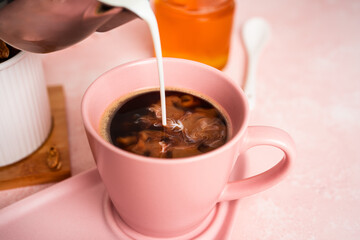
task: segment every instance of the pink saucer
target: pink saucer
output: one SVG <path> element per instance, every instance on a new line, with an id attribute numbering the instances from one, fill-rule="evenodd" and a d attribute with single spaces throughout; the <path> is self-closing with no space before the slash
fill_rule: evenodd
<path id="1" fill-rule="evenodd" d="M 0 233 L 1 239 L 13 240 L 33 238 L 38 240 L 75 239 L 135 239 L 154 240 L 158 239 L 142 235 L 134 231 L 125 224 L 114 210 L 111 202 L 107 195 L 105 188 L 96 169 L 92 169 L 68 179 L 0 210 Z M 171 238 L 171 240 L 184 239 L 230 239 L 239 201 L 219 203 L 202 225 L 193 231 L 182 236 Z M 244 167 L 241 166 L 242 171 L 234 171 L 235 178 L 243 177 Z"/>

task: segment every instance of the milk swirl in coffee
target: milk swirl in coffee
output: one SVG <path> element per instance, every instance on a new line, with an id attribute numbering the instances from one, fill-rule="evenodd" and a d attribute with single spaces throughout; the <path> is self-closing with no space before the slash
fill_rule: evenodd
<path id="1" fill-rule="evenodd" d="M 192 156 L 211 151 L 225 144 L 230 134 L 230 129 L 226 115 L 215 103 L 195 93 L 177 89 L 166 90 L 167 124 L 165 127 L 161 122 L 161 110 L 158 90 L 152 88 L 152 90 L 133 93 L 114 102 L 106 111 L 102 119 L 100 130 L 102 136 L 114 145 L 127 151 L 140 155 L 159 158 L 178 158 Z"/>

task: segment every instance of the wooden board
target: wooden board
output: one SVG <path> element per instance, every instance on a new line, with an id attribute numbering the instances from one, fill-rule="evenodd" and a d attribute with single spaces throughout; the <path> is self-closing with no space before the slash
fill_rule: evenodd
<path id="1" fill-rule="evenodd" d="M 70 176 L 71 172 L 68 143 L 68 135 L 66 119 L 66 111 L 64 94 L 61 86 L 54 86 L 48 88 L 53 124 L 52 129 L 47 139 L 39 149 L 29 156 L 11 165 L 0 167 L 0 190 L 38 184 L 52 182 L 62 180 Z"/>

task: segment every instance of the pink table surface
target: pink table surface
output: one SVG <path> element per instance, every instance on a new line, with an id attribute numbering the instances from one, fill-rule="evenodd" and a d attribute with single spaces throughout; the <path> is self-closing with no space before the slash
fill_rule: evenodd
<path id="1" fill-rule="evenodd" d="M 359 239 L 360 233 L 360 82 L 360 0 L 271 0 L 238 0 L 229 62 L 224 71 L 235 81 L 241 82 L 244 74 L 244 51 L 240 42 L 240 28 L 245 19 L 255 16 L 265 17 L 272 25 L 272 37 L 261 57 L 258 69 L 257 104 L 252 113 L 251 125 L 269 125 L 281 128 L 289 132 L 296 142 L 298 155 L 291 172 L 285 180 L 276 186 L 266 191 L 242 200 L 234 233 L 232 238 L 249 240 L 262 239 L 278 240 L 307 239 L 312 240 Z M 96 34 L 76 45 L 65 50 L 43 56 L 46 78 L 49 85 L 62 85 L 65 89 L 72 173 L 76 175 L 95 166 L 82 124 L 80 112 L 80 104 L 83 93 L 91 82 L 103 72 L 122 63 L 152 56 L 152 41 L 146 24 L 139 19 L 105 34 Z M 44 184 L 3 191 L 0 191 L 0 208 L 2 208 L 54 184 Z M 249 175 L 267 168 L 274 162 L 271 158 L 263 161 L 249 162 Z M 273 153 L 271 149 L 254 149 L 249 152 L 249 157 L 266 152 Z"/>

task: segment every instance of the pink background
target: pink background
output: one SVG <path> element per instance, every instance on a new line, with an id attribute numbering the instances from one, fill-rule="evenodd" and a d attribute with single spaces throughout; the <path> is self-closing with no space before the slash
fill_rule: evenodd
<path id="1" fill-rule="evenodd" d="M 265 17 L 272 25 L 272 36 L 260 59 L 257 75 L 257 104 L 252 113 L 251 125 L 269 125 L 281 128 L 289 132 L 296 142 L 298 155 L 291 172 L 285 180 L 276 186 L 262 193 L 243 199 L 240 206 L 233 238 L 251 240 L 259 239 L 284 240 L 307 239 L 312 240 L 359 239 L 360 232 L 360 78 L 360 0 L 237 0 L 237 4 L 230 59 L 224 71 L 235 81 L 241 82 L 243 78 L 245 61 L 243 48 L 240 41 L 240 28 L 245 19 L 255 16 Z M 49 85 L 63 85 L 66 97 L 70 150 L 73 176 L 95 166 L 82 125 L 80 106 L 82 95 L 90 83 L 103 72 L 119 64 L 152 56 L 152 41 L 146 24 L 139 19 L 105 34 L 95 34 L 81 43 L 65 50 L 43 56 L 46 78 Z M 249 167 L 248 176 L 270 167 L 279 155 L 274 149 L 260 148 L 249 151 L 248 157 L 256 160 L 248 161 Z M 45 184 L 3 191 L 0 191 L 0 208 L 4 207 L 53 184 Z"/>

